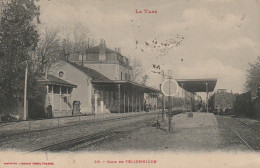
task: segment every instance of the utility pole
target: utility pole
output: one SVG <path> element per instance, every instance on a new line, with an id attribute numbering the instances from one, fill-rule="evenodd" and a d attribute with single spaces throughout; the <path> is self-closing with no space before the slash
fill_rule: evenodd
<path id="1" fill-rule="evenodd" d="M 170 70 L 168 70 L 168 74 L 169 84 L 169 93 L 168 97 L 169 95 L 168 100 L 169 107 L 168 120 L 169 118 L 168 125 L 169 123 L 168 127 L 168 131 L 171 132 L 171 116 L 172 106 L 171 97 L 170 86 L 170 82 L 172 78 L 173 80 L 172 75 L 172 71 Z"/>
<path id="2" fill-rule="evenodd" d="M 165 114 L 165 96 L 166 95 L 162 94 L 162 121 L 165 121 L 165 117 L 166 119 Z M 165 79 L 165 78 L 164 74 L 165 75 L 162 70 L 162 83 Z M 160 86 L 162 87 L 162 85 Z M 162 90 L 162 88 L 160 89 Z"/>
<path id="3" fill-rule="evenodd" d="M 27 118 L 27 81 L 28 67 L 28 63 L 26 60 L 25 78 L 25 82 L 24 91 L 24 118 L 22 119 L 26 120 Z"/>
<path id="4" fill-rule="evenodd" d="M 162 121 L 165 121 L 165 96 L 166 95 L 162 94 Z"/>
<path id="5" fill-rule="evenodd" d="M 3 4 L 3 0 L 0 0 L 0 26 L 2 21 L 2 16 Z"/>

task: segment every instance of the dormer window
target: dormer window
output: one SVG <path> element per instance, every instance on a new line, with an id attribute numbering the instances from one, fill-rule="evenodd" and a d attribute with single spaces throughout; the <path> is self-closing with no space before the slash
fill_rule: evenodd
<path id="1" fill-rule="evenodd" d="M 62 71 L 59 72 L 59 77 L 63 78 L 62 77 L 64 76 L 64 72 Z"/>

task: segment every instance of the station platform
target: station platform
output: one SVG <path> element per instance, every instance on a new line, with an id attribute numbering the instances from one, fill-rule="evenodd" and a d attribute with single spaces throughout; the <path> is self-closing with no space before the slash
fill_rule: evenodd
<path id="1" fill-rule="evenodd" d="M 218 125 L 217 121 L 215 117 L 212 113 L 193 112 L 193 117 L 188 117 L 188 112 L 184 113 L 178 114 L 172 117 L 172 128 L 170 134 L 168 131 L 168 126 L 166 122 L 166 124 L 162 123 L 161 129 L 157 129 L 154 127 L 148 127 L 141 130 L 130 135 L 124 139 L 115 142 L 111 142 L 105 146 L 100 146 L 101 149 L 108 148 L 107 150 L 113 150 L 124 151 L 129 149 L 139 151 L 172 151 L 179 152 L 185 151 L 189 152 L 194 151 L 215 151 L 219 149 L 219 145 L 221 141 Z"/>
<path id="2" fill-rule="evenodd" d="M 218 149 L 221 140 L 219 132 L 218 123 L 214 115 L 215 114 L 209 113 L 197 112 L 193 112 L 193 117 L 188 117 L 188 113 L 176 115 L 172 120 L 172 124 L 173 132 L 175 133 L 171 140 L 173 142 L 168 142 L 173 146 L 171 147 L 177 150 L 191 151 L 193 150 L 198 151 L 196 150 L 203 151 L 209 151 Z"/>
<path id="3" fill-rule="evenodd" d="M 60 127 L 68 125 L 72 125 L 81 122 L 85 122 L 100 121 L 110 119 L 127 116 L 136 116 L 141 115 L 147 113 L 147 112 L 142 111 L 143 112 L 118 113 L 108 113 L 92 115 L 82 115 L 66 117 L 60 117 L 48 119 L 34 120 L 28 120 L 13 122 L 5 123 L 1 123 L 0 121 L 0 137 L 2 134 L 11 133 L 16 133 L 24 131 L 28 131 L 39 130 L 49 129 L 57 127 Z M 156 113 L 160 111 L 158 110 L 153 110 L 155 111 L 150 111 L 149 113 Z"/>
<path id="4" fill-rule="evenodd" d="M 202 127 L 217 126 L 218 124 L 216 119 L 214 115 L 215 114 L 210 113 L 200 112 L 193 112 L 193 117 L 188 117 L 188 113 L 184 113 L 177 115 L 172 118 L 173 128 L 195 128 Z"/>

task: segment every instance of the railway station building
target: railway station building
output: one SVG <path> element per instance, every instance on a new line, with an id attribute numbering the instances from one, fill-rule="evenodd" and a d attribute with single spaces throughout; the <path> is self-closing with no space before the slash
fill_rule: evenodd
<path id="1" fill-rule="evenodd" d="M 46 110 L 50 104 L 52 107 L 52 115 L 47 112 L 47 116 L 50 117 L 69 116 L 73 114 L 73 106 L 71 100 L 71 96 L 72 92 L 77 86 L 70 83 L 66 81 L 52 75 L 45 75 L 47 76 L 39 77 L 37 80 L 38 82 L 46 87 L 45 103 L 44 107 Z"/>
<path id="2" fill-rule="evenodd" d="M 92 114 L 113 113 L 139 112 L 144 110 L 145 103 L 152 102 L 157 102 L 157 98 L 160 93 L 160 90 L 139 84 L 135 82 L 131 81 L 132 73 L 132 68 L 129 64 L 129 59 L 121 55 L 120 49 L 112 50 L 106 47 L 105 41 L 101 39 L 100 44 L 101 45 L 90 48 L 82 54 L 76 53 L 70 54 L 68 60 L 59 60 L 52 65 L 48 72 L 48 74 L 72 84 L 76 86 L 71 93 L 71 101 L 73 105 L 74 113 Z"/>

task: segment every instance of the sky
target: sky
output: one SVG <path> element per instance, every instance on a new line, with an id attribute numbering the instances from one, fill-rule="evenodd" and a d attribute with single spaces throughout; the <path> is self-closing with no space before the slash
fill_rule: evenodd
<path id="1" fill-rule="evenodd" d="M 68 29 L 79 23 L 87 27 L 91 38 L 95 38 L 98 46 L 99 39 L 105 39 L 107 46 L 112 49 L 120 47 L 123 55 L 133 59 L 135 57 L 141 60 L 145 70 L 149 76 L 148 85 L 158 88 L 159 84 L 162 83 L 162 77 L 158 74 L 151 71 L 159 71 L 159 69 L 154 69 L 152 64 L 160 65 L 160 70 L 167 72 L 171 68 L 174 79 L 201 78 L 218 78 L 216 89 L 225 89 L 240 93 L 244 92 L 244 85 L 246 77 L 246 72 L 249 63 L 253 63 L 260 54 L 260 0 L 160 0 L 132 0 L 130 1 L 118 0 L 42 0 L 39 3 L 41 11 L 41 27 L 51 27 L 64 28 Z M 145 13 L 144 9 L 158 12 L 156 13 Z M 160 46 L 161 43 L 170 45 L 164 46 Z M 177 46 L 173 41 L 180 42 Z M 142 13 L 136 13 L 136 11 L 142 11 Z"/>

